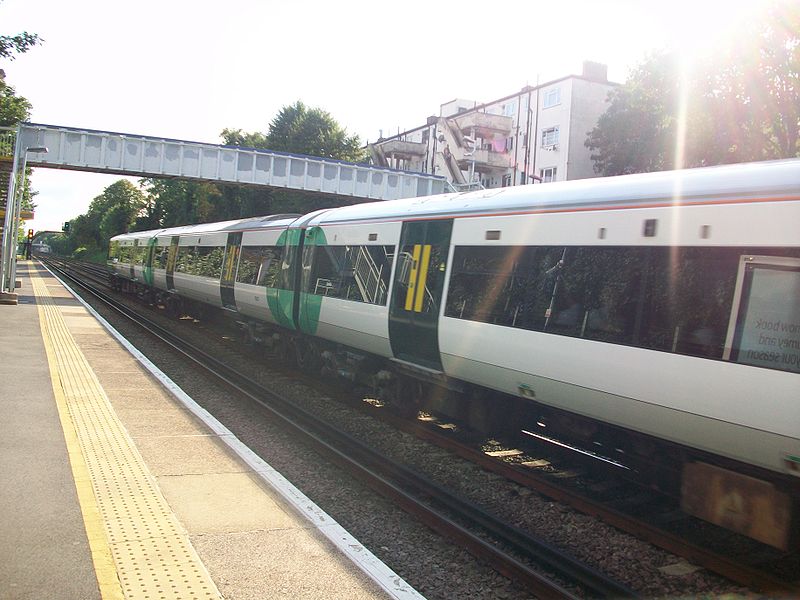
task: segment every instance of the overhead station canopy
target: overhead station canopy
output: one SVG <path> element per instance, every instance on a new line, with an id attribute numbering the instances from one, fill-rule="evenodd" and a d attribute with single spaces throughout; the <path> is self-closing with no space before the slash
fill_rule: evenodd
<path id="1" fill-rule="evenodd" d="M 27 156 L 27 166 L 69 169 L 133 176 L 179 178 L 213 181 L 324 193 L 376 200 L 388 200 L 437 194 L 450 190 L 445 177 L 351 163 L 335 160 L 257 149 L 228 146 L 41 124 L 24 123 L 20 125 L 18 147 L 25 148 L 47 147 L 48 153 L 29 152 Z"/>

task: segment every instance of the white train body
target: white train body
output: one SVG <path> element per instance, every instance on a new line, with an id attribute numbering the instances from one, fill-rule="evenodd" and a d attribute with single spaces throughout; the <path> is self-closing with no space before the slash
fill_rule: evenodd
<path id="1" fill-rule="evenodd" d="M 182 273 L 154 268 L 150 285 L 201 302 L 236 310 L 243 315 L 377 356 L 447 379 L 474 384 L 786 476 L 800 474 L 800 244 L 800 159 L 509 188 L 349 206 L 294 219 L 250 220 L 122 235 L 111 241 L 121 245 L 153 239 L 164 251 L 177 235 L 179 247 L 216 247 L 233 261 L 249 247 L 270 246 L 280 255 L 283 284 L 240 283 L 234 262 L 224 264 L 235 302 L 224 302 L 224 274 L 215 278 Z M 145 282 L 148 258 L 141 264 L 113 263 L 118 274 Z"/>

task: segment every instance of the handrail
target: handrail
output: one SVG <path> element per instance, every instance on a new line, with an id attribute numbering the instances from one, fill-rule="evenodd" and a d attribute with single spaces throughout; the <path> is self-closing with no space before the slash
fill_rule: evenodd
<path id="1" fill-rule="evenodd" d="M 371 256 L 365 247 L 359 247 L 354 267 L 354 273 L 356 281 L 360 288 L 362 293 L 370 303 L 376 303 L 379 297 L 384 297 L 386 292 L 386 286 L 381 277 L 383 267 L 378 268 L 375 264 Z M 374 293 L 370 293 L 374 287 Z"/>

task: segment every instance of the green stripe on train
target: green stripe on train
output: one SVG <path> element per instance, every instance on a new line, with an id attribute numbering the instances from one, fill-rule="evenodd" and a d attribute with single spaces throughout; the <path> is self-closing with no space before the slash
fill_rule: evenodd
<path id="1" fill-rule="evenodd" d="M 300 301 L 299 322 L 300 331 L 313 335 L 317 332 L 323 297 L 309 292 L 312 284 L 310 280 L 311 273 L 304 271 L 302 281 L 302 289 L 307 291 L 301 291 Z M 320 227 L 313 227 L 306 230 L 305 246 L 309 247 L 316 246 L 327 246 L 327 241 L 324 232 Z"/>

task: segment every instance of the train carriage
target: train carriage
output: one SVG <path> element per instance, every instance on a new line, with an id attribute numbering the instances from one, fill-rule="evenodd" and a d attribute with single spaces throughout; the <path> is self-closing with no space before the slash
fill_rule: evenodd
<path id="1" fill-rule="evenodd" d="M 261 229 L 240 221 L 120 236 L 112 240 L 112 252 L 127 258 L 112 265 L 120 276 L 147 282 L 148 265 L 166 238 L 179 239 L 175 264 L 156 269 L 150 285 L 170 289 L 199 301 L 238 312 L 245 321 L 279 325 L 278 334 L 296 347 L 303 362 L 354 378 L 386 376 L 421 382 L 416 389 L 447 404 L 455 394 L 470 415 L 480 405 L 496 419 L 515 420 L 512 403 L 534 406 L 546 417 L 515 425 L 543 438 L 555 430 L 598 445 L 607 453 L 641 451 L 647 439 L 666 441 L 680 450 L 659 459 L 674 462 L 686 510 L 779 547 L 787 547 L 796 520 L 800 465 L 800 159 L 508 188 L 350 206 L 272 221 Z M 747 507 L 769 506 L 763 518 L 725 513 L 731 494 L 746 498 Z M 203 255 L 208 274 L 181 268 L 182 247 Z M 143 249 L 149 237 L 159 240 L 149 256 Z M 490 390 L 480 401 L 471 391 Z"/>

